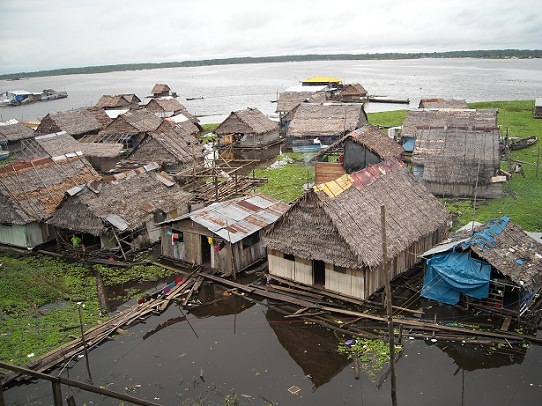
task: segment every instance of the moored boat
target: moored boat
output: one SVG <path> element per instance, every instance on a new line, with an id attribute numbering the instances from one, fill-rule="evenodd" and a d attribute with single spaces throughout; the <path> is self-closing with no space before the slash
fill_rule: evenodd
<path id="1" fill-rule="evenodd" d="M 510 149 L 513 150 L 519 150 L 534 145 L 537 141 L 537 137 L 535 136 L 531 136 L 526 138 L 520 139 L 510 144 Z"/>

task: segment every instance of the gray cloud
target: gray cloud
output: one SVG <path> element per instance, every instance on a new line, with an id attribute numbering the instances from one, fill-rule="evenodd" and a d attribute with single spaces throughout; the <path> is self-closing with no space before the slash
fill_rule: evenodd
<path id="1" fill-rule="evenodd" d="M 372 1 L 336 0 L 332 2 L 321 0 L 277 0 L 273 1 L 235 0 L 133 0 L 121 6 L 108 0 L 48 0 L 1 0 L 0 8 L 3 23 L 0 27 L 1 73 L 94 65 L 139 62 L 161 62 L 244 56 L 260 56 L 313 53 L 427 52 L 455 50 L 509 48 L 542 49 L 542 1 L 538 0 L 442 0 L 429 2 L 424 0 L 392 0 Z"/>

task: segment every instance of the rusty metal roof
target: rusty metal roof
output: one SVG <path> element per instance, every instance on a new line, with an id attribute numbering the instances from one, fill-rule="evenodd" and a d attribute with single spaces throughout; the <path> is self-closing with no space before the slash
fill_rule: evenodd
<path id="1" fill-rule="evenodd" d="M 192 212 L 187 215 L 190 219 L 206 228 L 210 231 L 216 234 L 228 242 L 235 243 L 269 225 L 275 222 L 289 207 L 287 204 L 262 194 L 254 194 L 256 195 L 244 196 L 227 201 L 214 203 L 209 206 Z"/>

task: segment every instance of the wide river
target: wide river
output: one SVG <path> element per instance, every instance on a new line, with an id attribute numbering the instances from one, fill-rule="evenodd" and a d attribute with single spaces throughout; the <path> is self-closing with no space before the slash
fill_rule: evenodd
<path id="1" fill-rule="evenodd" d="M 215 304 L 193 311 L 173 305 L 162 315 L 151 317 L 89 352 L 88 367 L 82 358 L 53 373 L 167 405 L 222 405 L 226 396 L 235 393 L 241 405 L 391 405 L 390 380 L 386 367 L 378 371 L 363 370 L 360 379 L 355 380 L 351 362 L 335 350 L 340 340 L 334 333 L 292 318 L 286 320 L 262 304 L 255 304 L 233 296 L 224 296 L 208 285 L 201 292 Z M 12 108 L 0 108 L 1 119 L 33 120 L 53 112 L 94 105 L 102 94 L 136 93 L 143 100 L 155 83 L 166 83 L 179 94 L 181 102 L 204 123 L 219 122 L 230 112 L 248 107 L 256 107 L 268 114 L 275 112 L 277 93 L 308 77 L 326 75 L 338 77 L 347 83 L 360 82 L 370 94 L 411 99 L 410 108 L 416 108 L 421 97 L 450 97 L 476 101 L 531 99 L 542 96 L 542 60 L 422 59 L 418 60 L 306 62 L 195 67 L 34 78 L 17 81 L 0 81 L 0 90 L 22 90 L 37 91 L 47 88 L 68 91 L 68 99 Z M 398 406 L 509 405 L 542 405 L 542 346 L 533 344 L 522 351 L 483 347 L 479 345 L 412 339 L 405 333 L 404 349 L 396 369 Z M 7 405 L 52 405 L 51 386 L 47 381 L 13 388 L 3 393 Z M 117 405 L 121 403 L 63 387 L 63 396 L 74 395 L 77 404 Z M 375 105 L 367 105 L 366 111 L 403 108 L 407 105 Z"/>
<path id="2" fill-rule="evenodd" d="M 275 112 L 277 94 L 290 86 L 299 85 L 301 80 L 315 76 L 332 76 L 342 79 L 344 83 L 361 83 L 371 95 L 378 95 L 396 99 L 410 99 L 410 105 L 372 103 L 366 106 L 366 112 L 417 107 L 420 98 L 431 97 L 461 98 L 468 101 L 523 100 L 542 97 L 542 59 L 510 59 L 496 60 L 467 58 L 459 59 L 438 59 L 303 62 L 283 63 L 249 64 L 113 72 L 109 73 L 30 78 L 16 81 L 0 81 L 0 92 L 12 90 L 40 91 L 47 88 L 67 91 L 70 96 L 66 99 L 0 109 L 0 122 L 13 118 L 30 121 L 35 120 L 49 113 L 94 105 L 103 94 L 135 93 L 140 99 L 145 100 L 155 83 L 166 83 L 179 95 L 179 99 L 191 113 L 199 116 L 202 123 L 220 123 L 230 112 L 254 106 L 267 114 Z"/>

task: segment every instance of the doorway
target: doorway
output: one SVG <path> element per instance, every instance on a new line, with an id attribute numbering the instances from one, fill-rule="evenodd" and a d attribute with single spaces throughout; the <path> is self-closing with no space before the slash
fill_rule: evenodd
<path id="1" fill-rule="evenodd" d="M 325 264 L 323 261 L 315 260 L 313 262 L 313 275 L 314 279 L 313 281 L 313 285 L 317 287 L 325 287 Z"/>

